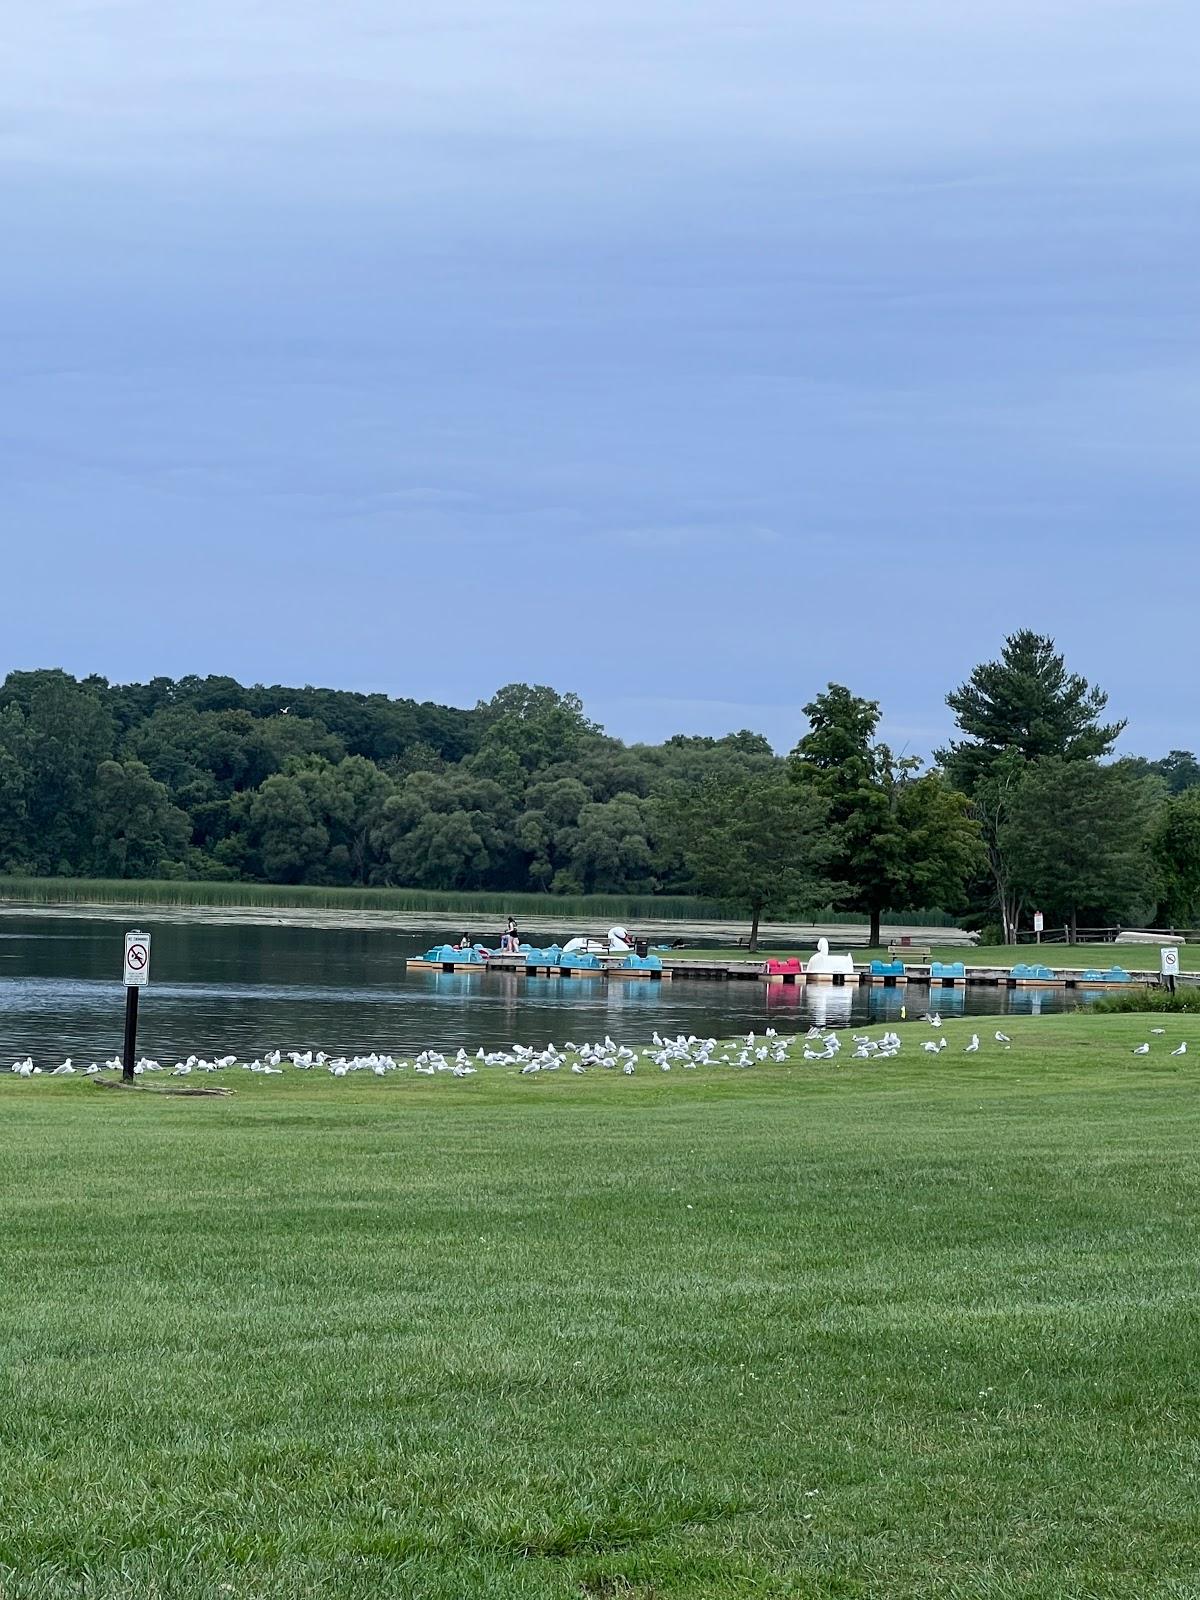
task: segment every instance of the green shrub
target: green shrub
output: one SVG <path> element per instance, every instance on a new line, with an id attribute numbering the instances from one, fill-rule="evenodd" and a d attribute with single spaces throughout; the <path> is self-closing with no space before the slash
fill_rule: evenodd
<path id="1" fill-rule="evenodd" d="M 1089 1011 L 1099 1013 L 1127 1013 L 1136 1012 L 1177 1013 L 1200 1012 L 1200 988 L 1190 985 L 1171 991 L 1163 988 L 1140 985 L 1130 989 L 1103 995 L 1088 1006 Z"/>

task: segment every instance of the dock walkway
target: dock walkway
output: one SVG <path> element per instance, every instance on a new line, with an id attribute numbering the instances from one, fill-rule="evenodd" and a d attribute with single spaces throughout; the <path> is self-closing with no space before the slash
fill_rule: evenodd
<path id="1" fill-rule="evenodd" d="M 791 982 L 798 985 L 813 981 L 806 973 L 768 974 L 766 961 L 719 956 L 708 959 L 663 957 L 661 970 L 626 969 L 610 962 L 591 968 L 529 963 L 517 956 L 495 955 L 483 963 L 429 963 L 416 959 L 406 963 L 411 970 L 475 973 L 494 972 L 579 979 L 613 978 L 630 981 L 687 980 L 717 982 Z M 856 967 L 853 975 L 821 976 L 821 985 L 846 986 L 865 984 L 880 986 L 921 985 L 933 989 L 972 986 L 1019 988 L 1057 987 L 1097 989 L 1125 987 L 1124 983 L 1085 977 L 1086 968 L 1048 967 L 1048 976 L 1024 976 L 1004 966 L 966 965 L 962 974 L 934 976 L 931 962 L 906 963 L 904 974 L 873 975 L 869 966 Z M 1157 984 L 1161 976 L 1157 969 L 1128 970 L 1130 984 Z M 1200 973 L 1179 973 L 1177 982 L 1200 985 Z"/>

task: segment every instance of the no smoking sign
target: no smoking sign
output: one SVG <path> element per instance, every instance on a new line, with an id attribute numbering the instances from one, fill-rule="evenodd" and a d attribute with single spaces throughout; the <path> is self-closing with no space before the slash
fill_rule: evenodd
<path id="1" fill-rule="evenodd" d="M 144 986 L 149 982 L 150 962 L 150 934 L 132 930 L 125 935 L 124 964 L 124 985 L 131 988 Z"/>

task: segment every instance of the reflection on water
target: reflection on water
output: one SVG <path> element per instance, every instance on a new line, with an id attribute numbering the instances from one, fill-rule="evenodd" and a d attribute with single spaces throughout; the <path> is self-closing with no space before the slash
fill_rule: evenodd
<path id="1" fill-rule="evenodd" d="M 755 981 L 609 981 L 592 979 L 526 978 L 517 974 L 407 973 L 404 962 L 434 941 L 430 929 L 407 933 L 379 929 L 165 923 L 141 918 L 154 935 L 152 984 L 142 995 L 139 1048 L 162 1059 L 229 1051 L 245 1057 L 270 1049 L 385 1050 L 408 1055 L 430 1044 L 443 1048 L 579 1042 L 609 1034 L 620 1043 L 643 1042 L 652 1032 L 727 1035 L 774 1026 L 780 1031 L 892 1022 L 922 1014 L 929 1006 L 945 1015 L 1035 1014 L 1072 1007 L 1076 998 L 1059 989 L 951 989 L 766 985 Z M 120 1051 L 124 997 L 120 982 L 123 924 L 111 917 L 51 916 L 0 911 L 0 1067 L 29 1050 L 40 1060 L 69 1054 L 91 1060 Z"/>

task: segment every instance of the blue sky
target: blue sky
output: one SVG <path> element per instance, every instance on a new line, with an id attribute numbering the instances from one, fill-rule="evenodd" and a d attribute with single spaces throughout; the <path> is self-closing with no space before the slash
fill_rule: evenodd
<path id="1" fill-rule="evenodd" d="M 1200 13 L 1180 0 L 668 0 L 282 3 L 46 0 L 0 21 L 7 80 L 0 112 L 0 579 L 5 597 L 0 669 L 55 664 L 120 680 L 191 671 L 368 689 L 469 704 L 515 678 L 576 690 L 611 731 L 627 739 L 755 726 L 786 749 L 803 729 L 799 707 L 830 678 L 882 700 L 893 742 L 925 752 L 948 730 L 943 695 L 1020 625 L 1051 633 L 1130 721 L 1129 752 L 1200 746 L 1200 722 L 1184 645 L 1194 630 L 1200 376 L 1200 129 L 1194 89 Z"/>

